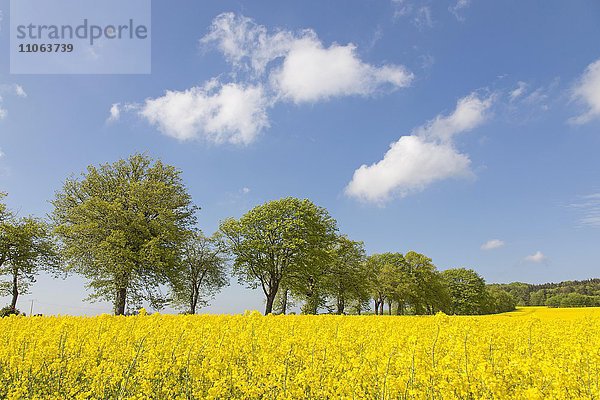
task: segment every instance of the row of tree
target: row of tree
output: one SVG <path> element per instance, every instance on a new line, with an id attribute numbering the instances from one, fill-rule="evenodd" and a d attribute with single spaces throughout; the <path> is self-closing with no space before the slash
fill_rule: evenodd
<path id="1" fill-rule="evenodd" d="M 265 313 L 286 313 L 297 303 L 304 313 L 313 314 L 323 310 L 340 314 L 350 312 L 359 313 L 371 310 L 371 303 L 376 314 L 384 314 L 385 305 L 389 314 L 430 314 L 439 311 L 456 314 L 481 314 L 514 310 L 515 299 L 499 287 L 487 287 L 483 279 L 472 270 L 461 268 L 439 272 L 428 257 L 415 252 L 366 255 L 364 244 L 339 233 L 336 222 L 326 210 L 305 199 L 285 198 L 257 206 L 238 219 L 230 218 L 223 221 L 215 234 L 208 237 L 196 228 L 196 208 L 181 178 L 181 171 L 138 153 L 125 160 L 99 166 L 90 166 L 81 176 L 67 179 L 52 202 L 54 207 L 48 222 L 29 217 L 18 218 L 0 201 L 0 274 L 10 277 L 0 287 L 4 293 L 13 296 L 9 307 L 14 311 L 19 293 L 25 293 L 39 271 L 44 269 L 57 275 L 76 273 L 87 278 L 90 298 L 111 301 L 118 316 L 146 301 L 158 309 L 170 304 L 193 314 L 229 281 L 229 270 L 240 282 L 263 291 L 266 302 Z"/>

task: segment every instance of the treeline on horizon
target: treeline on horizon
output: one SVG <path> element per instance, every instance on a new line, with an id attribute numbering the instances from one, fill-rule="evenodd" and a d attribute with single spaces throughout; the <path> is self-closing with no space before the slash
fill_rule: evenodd
<path id="1" fill-rule="evenodd" d="M 0 192 L 0 275 L 8 278 L 0 283 L 0 295 L 11 296 L 11 303 L 1 311 L 1 315 L 18 314 L 16 307 L 18 296 L 27 293 L 39 273 L 43 271 L 59 277 L 77 273 L 86 279 L 91 300 L 105 300 L 113 303 L 115 315 L 127 314 L 147 303 L 159 310 L 169 305 L 192 315 L 208 303 L 233 277 L 250 288 L 261 289 L 265 298 L 265 313 L 286 314 L 297 305 L 303 314 L 332 313 L 419 315 L 441 312 L 460 315 L 492 314 L 514 310 L 517 304 L 528 305 L 533 301 L 555 306 L 563 306 L 563 296 L 598 296 L 598 282 L 594 281 L 595 291 L 582 293 L 524 284 L 489 285 L 471 268 L 453 268 L 439 271 L 428 256 L 412 251 L 403 254 L 396 252 L 367 255 L 363 243 L 340 233 L 336 221 L 327 211 L 308 200 L 289 197 L 271 201 L 255 207 L 239 218 L 228 218 L 222 221 L 217 232 L 206 236 L 198 227 L 196 214 L 198 210 L 181 178 L 181 171 L 143 154 L 136 154 L 116 162 L 90 167 L 79 176 L 66 179 L 52 201 L 53 209 L 48 220 L 31 217 L 19 217 L 8 209 L 2 200 L 5 194 Z"/>
<path id="2" fill-rule="evenodd" d="M 519 282 L 515 282 L 507 284 L 493 284 L 489 287 L 495 287 L 511 294 L 519 306 L 538 306 L 561 307 L 600 307 L 600 279 L 596 278 L 578 281 L 566 281 L 558 283 L 531 284 Z"/>

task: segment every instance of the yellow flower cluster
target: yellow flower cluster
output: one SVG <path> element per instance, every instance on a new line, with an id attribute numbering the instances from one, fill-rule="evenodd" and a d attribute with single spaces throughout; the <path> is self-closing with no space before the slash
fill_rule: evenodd
<path id="1" fill-rule="evenodd" d="M 254 313 L 239 316 L 145 315 L 130 317 L 8 317 L 0 320 L 0 398 L 17 399 L 35 398 L 86 399 L 124 398 L 135 399 L 532 399 L 600 399 L 600 309 L 568 309 L 524 308 L 512 313 L 478 317 L 424 316 L 420 317 L 374 316 L 261 316 Z"/>

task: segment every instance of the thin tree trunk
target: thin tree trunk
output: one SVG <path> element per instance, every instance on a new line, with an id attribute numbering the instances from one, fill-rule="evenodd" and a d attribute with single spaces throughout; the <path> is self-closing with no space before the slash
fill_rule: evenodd
<path id="1" fill-rule="evenodd" d="M 285 315 L 287 311 L 288 295 L 289 289 L 286 288 L 284 291 L 282 301 L 281 308 L 282 308 L 281 312 L 284 316 Z"/>
<path id="2" fill-rule="evenodd" d="M 192 294 L 191 298 L 190 309 L 190 314 L 196 314 L 196 311 L 198 298 L 197 294 Z"/>
<path id="3" fill-rule="evenodd" d="M 392 302 L 390 299 L 388 302 L 388 315 L 392 315 Z"/>
<path id="4" fill-rule="evenodd" d="M 19 294 L 18 289 L 18 275 L 16 271 L 13 271 L 13 281 L 11 306 L 12 310 L 15 310 L 16 308 L 17 299 Z"/>
<path id="5" fill-rule="evenodd" d="M 120 288 L 118 289 L 117 290 L 116 297 L 114 305 L 115 313 L 115 315 L 124 315 L 125 313 L 126 298 L 127 290 L 126 288 Z"/>
<path id="6" fill-rule="evenodd" d="M 380 315 L 384 315 L 384 302 L 385 301 L 381 300 L 380 305 Z"/>
<path id="7" fill-rule="evenodd" d="M 375 315 L 378 315 L 378 312 L 379 304 L 377 299 L 374 299 L 375 311 Z"/>

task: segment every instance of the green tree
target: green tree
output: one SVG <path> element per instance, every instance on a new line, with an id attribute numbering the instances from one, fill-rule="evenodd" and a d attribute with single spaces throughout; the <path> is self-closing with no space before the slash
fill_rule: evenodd
<path id="1" fill-rule="evenodd" d="M 206 237 L 203 232 L 190 232 L 190 237 L 184 244 L 182 248 L 178 270 L 171 284 L 173 292 L 173 304 L 177 307 L 184 307 L 188 313 L 195 314 L 198 307 L 207 305 L 210 298 L 228 284 L 225 252 L 220 239 L 220 235 L 215 234 L 211 237 Z"/>
<path id="2" fill-rule="evenodd" d="M 4 192 L 0 192 L 0 223 L 5 221 L 11 217 L 12 215 L 9 211 L 5 203 L 4 202 L 4 198 L 8 195 Z"/>
<path id="3" fill-rule="evenodd" d="M 333 250 L 333 255 L 330 269 L 326 284 L 328 295 L 335 301 L 336 314 L 343 314 L 347 305 L 353 302 L 360 302 L 366 297 L 368 297 L 368 289 L 366 272 L 365 267 L 366 256 L 363 242 L 353 241 L 343 234 L 337 237 Z"/>
<path id="4" fill-rule="evenodd" d="M 370 288 L 371 295 L 374 301 L 375 314 L 383 314 L 384 304 L 388 302 L 388 313 L 391 313 L 391 305 L 398 297 L 398 290 L 402 284 L 406 283 L 403 279 L 402 271 L 404 266 L 405 260 L 403 255 L 399 253 L 384 253 L 380 254 L 373 254 L 367 258 L 366 266 Z"/>
<path id="5" fill-rule="evenodd" d="M 486 288 L 484 279 L 472 269 L 460 268 L 444 270 L 442 275 L 448 287 L 451 302 L 449 311 L 453 314 L 468 315 L 481 314 L 485 312 L 486 302 Z"/>
<path id="6" fill-rule="evenodd" d="M 504 290 L 496 286 L 489 286 L 486 288 L 487 306 L 484 313 L 501 313 L 505 312 L 514 311 L 517 303 L 515 299 L 511 294 Z"/>
<path id="7" fill-rule="evenodd" d="M 412 251 L 404 255 L 407 267 L 407 274 L 411 279 L 412 283 L 408 292 L 408 299 L 414 310 L 415 314 L 433 314 L 438 311 L 442 311 L 446 310 L 449 302 L 449 297 L 446 286 L 440 274 L 430 258 L 422 254 Z"/>
<path id="8" fill-rule="evenodd" d="M 265 314 L 271 313 L 277 293 L 282 286 L 298 292 L 300 288 L 300 282 L 306 282 L 317 277 L 329 259 L 331 246 L 335 238 L 336 222 L 324 208 L 318 207 L 306 199 L 302 200 L 289 197 L 263 204 L 252 209 L 238 220 L 230 218 L 222 222 L 220 228 L 228 242 L 228 246 L 234 258 L 233 271 L 240 281 L 254 288 L 261 287 L 266 299 Z M 312 289 L 305 286 L 306 294 Z"/>
<path id="9" fill-rule="evenodd" d="M 0 275 L 8 276 L 9 280 L 0 282 L 0 294 L 11 296 L 10 308 L 15 311 L 18 295 L 28 293 L 31 284 L 35 282 L 36 277 L 41 270 L 54 271 L 58 265 L 58 256 L 47 224 L 31 217 L 16 219 L 11 218 L 0 221 Z"/>
<path id="10" fill-rule="evenodd" d="M 152 159 L 145 155 L 135 154 L 124 160 L 98 166 L 89 166 L 79 179 L 71 178 L 67 179 L 53 201 L 54 209 L 52 216 L 57 234 L 61 242 L 63 255 L 68 262 L 66 270 L 81 274 L 89 280 L 88 286 L 93 290 L 92 299 L 99 298 L 114 302 L 115 315 L 124 315 L 128 301 L 136 305 L 145 300 L 155 307 L 160 308 L 166 300 L 159 287 L 169 282 L 177 266 L 180 249 L 186 238 L 186 233 L 195 221 L 195 208 L 181 178 L 181 172 L 174 167 Z"/>

